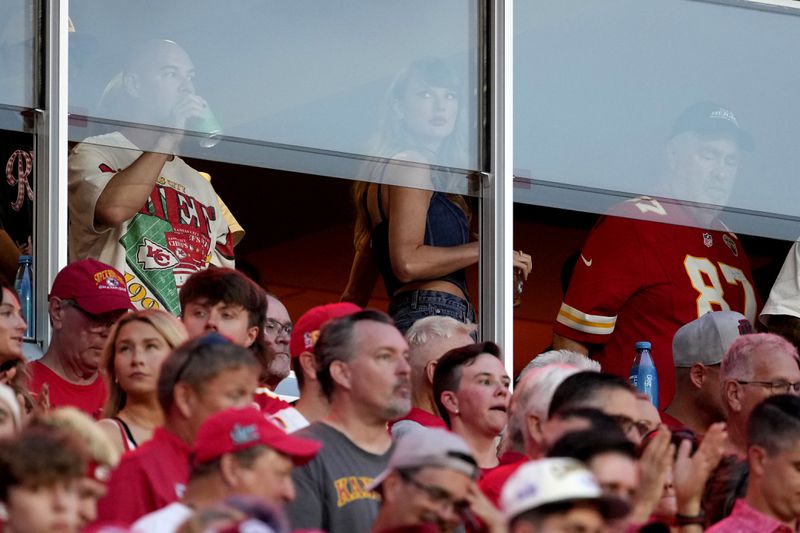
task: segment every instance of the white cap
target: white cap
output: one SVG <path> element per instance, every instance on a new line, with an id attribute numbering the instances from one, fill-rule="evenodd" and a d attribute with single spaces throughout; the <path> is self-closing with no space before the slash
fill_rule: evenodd
<path id="1" fill-rule="evenodd" d="M 629 504 L 620 499 L 603 495 L 602 491 L 591 472 L 579 461 L 569 458 L 548 458 L 526 463 L 516 470 L 503 487 L 501 498 L 501 508 L 508 521 L 525 512 L 548 504 L 575 501 L 593 501 L 597 503 L 599 512 L 607 519 L 619 518 L 626 515 L 630 510 Z"/>
<path id="2" fill-rule="evenodd" d="M 401 436 L 397 442 L 389 460 L 388 467 L 367 486 L 367 490 L 375 490 L 392 471 L 415 468 L 432 467 L 446 468 L 460 472 L 473 479 L 477 477 L 478 469 L 477 464 L 469 447 L 461 437 L 449 431 L 439 428 L 420 427 L 409 431 Z"/>
<path id="3" fill-rule="evenodd" d="M 675 367 L 689 368 L 698 363 L 705 365 L 719 365 L 730 346 L 740 335 L 754 333 L 753 327 L 749 320 L 742 314 L 734 311 L 711 311 L 679 328 L 673 338 L 673 356 Z"/>

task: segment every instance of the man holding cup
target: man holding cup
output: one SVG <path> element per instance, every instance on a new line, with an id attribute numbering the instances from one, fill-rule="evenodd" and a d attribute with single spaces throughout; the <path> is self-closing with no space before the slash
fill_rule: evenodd
<path id="1" fill-rule="evenodd" d="M 115 131 L 86 139 L 71 151 L 69 159 L 70 260 L 92 257 L 112 265 L 123 273 L 132 301 L 139 308 L 162 308 L 179 315 L 178 290 L 189 275 L 210 265 L 233 267 L 235 220 L 225 221 L 230 215 L 207 179 L 176 155 L 185 130 L 205 130 L 201 145 L 210 146 L 219 129 L 206 101 L 196 94 L 193 82 L 195 68 L 187 53 L 176 42 L 152 39 L 134 48 L 124 69 L 107 85 L 97 115 L 125 123 Z"/>

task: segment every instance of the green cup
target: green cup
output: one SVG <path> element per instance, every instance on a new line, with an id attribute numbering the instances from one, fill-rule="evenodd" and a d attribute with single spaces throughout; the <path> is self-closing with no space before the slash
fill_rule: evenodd
<path id="1" fill-rule="evenodd" d="M 198 142 L 200 146 L 207 149 L 216 146 L 221 139 L 223 132 L 218 120 L 209 106 L 207 104 L 202 115 L 189 118 L 187 122 L 187 129 L 200 135 Z"/>

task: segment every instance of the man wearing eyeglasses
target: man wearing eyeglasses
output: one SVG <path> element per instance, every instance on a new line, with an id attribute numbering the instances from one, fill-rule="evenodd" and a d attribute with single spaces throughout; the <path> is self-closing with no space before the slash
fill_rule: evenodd
<path id="1" fill-rule="evenodd" d="M 107 396 L 107 385 L 100 371 L 102 352 L 110 328 L 119 317 L 133 308 L 124 279 L 115 268 L 90 258 L 71 263 L 56 275 L 49 297 L 48 311 L 52 330 L 52 339 L 43 357 L 29 365 L 32 376 L 30 388 L 33 393 L 48 395 L 50 407 L 74 406 L 93 416 L 97 416 L 104 404 Z"/>
<path id="2" fill-rule="evenodd" d="M 437 527 L 436 531 L 448 532 L 465 523 L 474 525 L 476 515 L 487 527 L 488 531 L 505 531 L 502 515 L 488 503 L 474 485 L 478 474 L 478 466 L 466 442 L 460 437 L 444 429 L 421 427 L 400 437 L 389 461 L 389 466 L 366 488 L 378 491 L 382 497 L 381 507 L 377 518 L 372 527 L 374 533 L 407 530 L 420 525 L 432 525 Z"/>
<path id="3" fill-rule="evenodd" d="M 261 379 L 261 383 L 273 392 L 279 383 L 290 374 L 290 362 L 289 345 L 293 326 L 291 318 L 287 309 L 281 301 L 273 294 L 267 292 L 267 305 L 266 322 L 263 332 L 265 343 L 265 354 Z"/>
<path id="4" fill-rule="evenodd" d="M 747 424 L 751 413 L 757 404 L 769 397 L 780 394 L 800 395 L 800 360 L 797 349 L 788 341 L 776 334 L 761 333 L 741 336 L 734 341 L 726 353 L 721 365 L 720 378 L 722 385 L 722 398 L 727 414 L 728 430 L 732 451 L 744 457 L 747 452 Z"/>

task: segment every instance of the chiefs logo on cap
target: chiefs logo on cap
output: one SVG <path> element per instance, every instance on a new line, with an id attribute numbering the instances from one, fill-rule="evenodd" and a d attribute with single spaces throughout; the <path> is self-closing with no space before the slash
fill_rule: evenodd
<path id="1" fill-rule="evenodd" d="M 125 282 L 115 271 L 108 269 L 93 274 L 94 280 L 98 289 L 107 289 L 118 290 L 125 287 Z"/>

